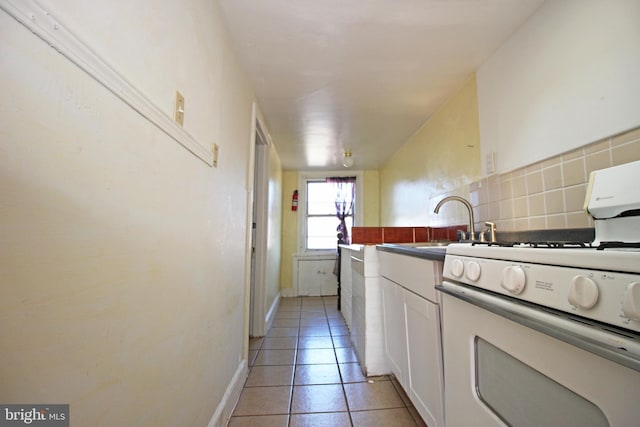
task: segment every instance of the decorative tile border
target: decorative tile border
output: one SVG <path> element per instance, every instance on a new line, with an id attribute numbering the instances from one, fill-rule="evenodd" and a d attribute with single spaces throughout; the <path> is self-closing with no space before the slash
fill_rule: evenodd
<path id="1" fill-rule="evenodd" d="M 441 227 L 352 227 L 352 244 L 359 244 L 403 243 L 416 243 L 434 241 L 453 241 L 457 240 L 457 230 L 467 231 L 467 225 L 457 225 L 459 226 Z"/>

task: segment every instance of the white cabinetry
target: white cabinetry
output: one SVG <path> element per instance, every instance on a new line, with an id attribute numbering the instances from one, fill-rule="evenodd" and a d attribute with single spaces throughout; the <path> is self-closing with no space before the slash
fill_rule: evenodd
<path id="1" fill-rule="evenodd" d="M 341 312 L 350 331 L 352 328 L 352 283 L 351 260 L 351 250 L 346 246 L 341 246 L 340 251 L 341 251 L 340 270 L 341 294 Z"/>
<path id="2" fill-rule="evenodd" d="M 404 313 L 403 288 L 385 277 L 381 277 L 381 282 L 383 306 L 385 345 L 385 351 L 388 365 L 391 371 L 403 386 L 407 383 L 407 342 L 405 319 Z"/>
<path id="3" fill-rule="evenodd" d="M 404 298 L 407 334 L 408 380 L 408 390 L 414 404 L 429 426 L 443 426 L 443 368 L 440 348 L 441 344 L 441 336 L 439 306 L 410 292 L 404 291 Z"/>
<path id="4" fill-rule="evenodd" d="M 386 344 L 385 351 L 388 364 L 423 419 L 431 427 L 442 427 L 444 423 L 443 398 L 443 366 L 441 342 L 440 314 L 434 286 L 440 283 L 443 262 L 379 251 L 383 298 L 384 328 Z"/>
<path id="5" fill-rule="evenodd" d="M 294 288 L 297 296 L 328 296 L 337 295 L 337 277 L 333 272 L 335 267 L 336 259 L 336 255 L 303 255 L 305 256 L 294 255 L 293 260 L 293 268 Z"/>
<path id="6" fill-rule="evenodd" d="M 358 250 L 351 250 L 352 296 L 352 319 L 351 340 L 363 373 L 367 376 L 383 375 L 389 373 L 386 364 L 384 348 L 384 340 L 382 306 L 382 296 L 379 273 L 376 246 L 363 246 Z"/>

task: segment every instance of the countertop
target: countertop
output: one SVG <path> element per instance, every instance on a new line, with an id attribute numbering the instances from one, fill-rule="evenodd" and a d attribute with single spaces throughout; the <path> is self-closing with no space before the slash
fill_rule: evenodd
<path id="1" fill-rule="evenodd" d="M 446 245 L 436 246 L 429 246 L 431 243 L 417 243 L 395 244 L 386 243 L 376 245 L 378 250 L 406 255 L 414 257 L 439 261 L 445 261 Z"/>
<path id="2" fill-rule="evenodd" d="M 345 249 L 357 251 L 361 251 L 366 245 L 362 244 L 340 244 L 339 247 L 343 249 Z"/>

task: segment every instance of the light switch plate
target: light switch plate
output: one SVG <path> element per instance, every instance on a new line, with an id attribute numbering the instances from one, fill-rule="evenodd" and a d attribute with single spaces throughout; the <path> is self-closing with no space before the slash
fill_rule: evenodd
<path id="1" fill-rule="evenodd" d="M 486 155 L 486 172 L 487 174 L 491 174 L 495 173 L 496 165 L 496 157 L 495 152 L 491 152 Z"/>
<path id="2" fill-rule="evenodd" d="M 184 121 L 184 111 L 185 101 L 183 95 L 177 90 L 175 95 L 174 114 L 174 120 L 183 127 Z"/>

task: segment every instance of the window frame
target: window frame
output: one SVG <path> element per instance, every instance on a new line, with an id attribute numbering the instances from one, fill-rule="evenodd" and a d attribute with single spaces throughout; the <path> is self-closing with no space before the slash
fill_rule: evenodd
<path id="1" fill-rule="evenodd" d="M 330 250 L 314 249 L 307 249 L 306 246 L 307 226 L 306 228 L 308 214 L 307 209 L 307 182 L 312 181 L 320 181 L 330 177 L 341 177 L 356 176 L 356 183 L 355 202 L 353 220 L 353 226 L 361 226 L 363 219 L 363 189 L 364 183 L 362 171 L 357 171 L 350 170 L 346 171 L 323 171 L 319 172 L 307 171 L 299 173 L 298 182 L 299 206 L 298 212 L 301 216 L 298 219 L 297 248 L 298 254 L 315 255 L 320 255 L 335 254 L 335 249 Z"/>

